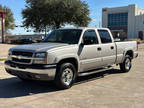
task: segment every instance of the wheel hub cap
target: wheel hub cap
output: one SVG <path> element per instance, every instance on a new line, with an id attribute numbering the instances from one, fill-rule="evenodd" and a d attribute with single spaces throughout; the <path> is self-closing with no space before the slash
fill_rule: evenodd
<path id="1" fill-rule="evenodd" d="M 62 80 L 64 84 L 68 86 L 69 85 L 71 84 L 73 77 L 73 73 L 71 69 L 67 68 L 63 71 L 62 78 Z"/>
<path id="2" fill-rule="evenodd" d="M 131 66 L 131 63 L 129 59 L 127 59 L 125 63 L 126 70 L 127 68 L 129 70 Z"/>

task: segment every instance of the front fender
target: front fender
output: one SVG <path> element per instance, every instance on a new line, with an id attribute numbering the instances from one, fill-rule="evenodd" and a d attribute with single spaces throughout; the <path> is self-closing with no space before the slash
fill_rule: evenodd
<path id="1" fill-rule="evenodd" d="M 79 57 L 77 55 L 71 54 L 65 54 L 67 55 L 62 55 L 55 58 L 55 62 L 58 63 L 62 60 L 72 58 L 76 59 L 78 66 L 78 72 L 80 68 L 80 66 Z"/>

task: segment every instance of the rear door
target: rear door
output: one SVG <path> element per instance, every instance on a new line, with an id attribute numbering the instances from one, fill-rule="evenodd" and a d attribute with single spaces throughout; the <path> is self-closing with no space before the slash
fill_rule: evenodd
<path id="1" fill-rule="evenodd" d="M 115 63 L 116 57 L 116 46 L 111 36 L 109 31 L 104 29 L 98 29 L 98 33 L 101 40 L 101 50 L 102 64 L 104 66 L 111 65 Z"/>

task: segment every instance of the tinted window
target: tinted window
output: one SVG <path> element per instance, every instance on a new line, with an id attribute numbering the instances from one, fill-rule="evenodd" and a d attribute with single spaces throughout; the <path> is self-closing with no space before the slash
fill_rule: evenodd
<path id="1" fill-rule="evenodd" d="M 98 44 L 98 41 L 97 36 L 95 30 L 87 30 L 84 34 L 83 38 L 85 42 L 86 40 L 87 42 L 88 44 L 94 44 Z M 88 41 L 87 41 L 87 40 L 88 40 Z M 88 42 L 89 41 L 89 43 Z"/>
<path id="2" fill-rule="evenodd" d="M 101 40 L 102 43 L 111 43 L 112 42 L 109 32 L 106 30 L 98 30 Z"/>

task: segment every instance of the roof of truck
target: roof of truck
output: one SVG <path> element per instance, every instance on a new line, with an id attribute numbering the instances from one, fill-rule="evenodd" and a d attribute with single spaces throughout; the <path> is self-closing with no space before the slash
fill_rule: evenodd
<path id="1" fill-rule="evenodd" d="M 108 30 L 108 28 L 102 28 L 90 27 L 74 27 L 70 28 L 60 28 L 59 30 L 72 29 L 82 29 L 80 30 L 89 29 L 99 29 Z"/>

